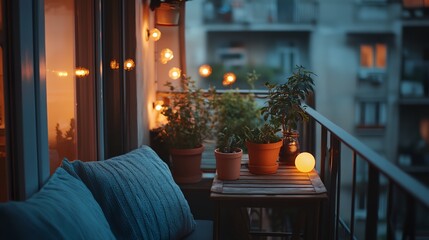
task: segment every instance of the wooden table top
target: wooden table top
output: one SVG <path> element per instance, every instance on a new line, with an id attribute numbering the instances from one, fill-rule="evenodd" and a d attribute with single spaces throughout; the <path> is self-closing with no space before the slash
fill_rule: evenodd
<path id="1" fill-rule="evenodd" d="M 264 175 L 256 175 L 249 172 L 245 164 L 241 169 L 240 178 L 237 180 L 229 181 L 219 180 L 216 175 L 215 175 L 211 189 L 211 197 L 215 199 L 231 199 L 235 197 L 240 199 L 247 198 L 272 198 L 270 199 L 279 198 L 281 199 L 286 198 L 318 198 L 323 199 L 327 198 L 327 191 L 317 172 L 314 170 L 308 173 L 301 173 L 293 166 L 288 166 L 280 165 L 276 174 Z"/>

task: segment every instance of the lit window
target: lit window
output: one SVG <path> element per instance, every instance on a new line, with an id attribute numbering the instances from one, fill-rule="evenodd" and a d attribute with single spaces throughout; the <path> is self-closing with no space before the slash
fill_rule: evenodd
<path id="1" fill-rule="evenodd" d="M 385 68 L 386 66 L 386 62 L 387 48 L 385 44 L 376 44 L 376 63 L 375 67 L 380 68 Z"/>
<path id="2" fill-rule="evenodd" d="M 368 68 L 373 66 L 373 49 L 371 45 L 361 45 L 360 51 L 361 53 L 361 67 L 368 67 Z"/>
<path id="3" fill-rule="evenodd" d="M 362 44 L 360 47 L 360 66 L 364 68 L 375 68 L 384 69 L 386 68 L 387 60 L 387 48 L 386 44 L 374 44 L 376 45 L 368 44 Z"/>

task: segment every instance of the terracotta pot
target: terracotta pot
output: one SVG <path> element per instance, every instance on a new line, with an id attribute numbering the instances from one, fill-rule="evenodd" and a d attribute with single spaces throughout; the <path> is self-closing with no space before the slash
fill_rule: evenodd
<path id="1" fill-rule="evenodd" d="M 283 145 L 280 151 L 279 160 L 280 162 L 285 164 L 286 165 L 294 166 L 295 164 L 295 159 L 300 152 L 299 139 L 299 132 L 295 130 L 294 130 L 290 132 L 284 132 Z"/>
<path id="2" fill-rule="evenodd" d="M 159 6 L 156 10 L 156 22 L 158 25 L 171 26 L 175 26 L 179 24 L 180 12 L 180 4 L 166 3 L 161 3 L 160 8 Z"/>
<path id="3" fill-rule="evenodd" d="M 249 142 L 245 142 L 248 149 L 249 161 L 249 171 L 254 174 L 272 174 L 277 172 L 278 166 L 278 162 L 277 162 L 279 155 L 280 149 L 283 143 L 284 142 L 280 141 L 275 143 L 262 144 L 258 144 Z"/>
<path id="4" fill-rule="evenodd" d="M 215 149 L 214 152 L 215 152 L 216 164 L 217 175 L 219 179 L 224 180 L 235 180 L 239 179 L 241 166 L 241 161 L 243 152 L 242 149 L 238 149 L 239 151 L 232 153 L 223 153 L 218 150 L 220 149 Z"/>
<path id="5" fill-rule="evenodd" d="M 195 183 L 200 181 L 202 177 L 202 172 L 200 167 L 201 165 L 202 154 L 204 150 L 204 146 L 200 146 L 202 147 L 191 149 L 170 149 L 171 159 L 171 164 L 172 174 L 174 179 L 176 183 Z"/>

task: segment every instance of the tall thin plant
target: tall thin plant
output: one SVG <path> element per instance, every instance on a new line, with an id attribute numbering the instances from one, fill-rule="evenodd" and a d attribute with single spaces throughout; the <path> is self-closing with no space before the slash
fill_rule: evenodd
<path id="1" fill-rule="evenodd" d="M 265 106 L 261 108 L 261 112 L 265 121 L 269 121 L 275 125 L 281 126 L 283 132 L 289 132 L 297 128 L 298 122 L 309 120 L 304 108 L 300 104 L 305 100 L 306 96 L 313 92 L 314 82 L 312 77 L 316 75 L 302 66 L 296 66 L 296 67 L 292 75 L 288 78 L 286 82 L 282 84 L 271 84 L 267 83 L 266 85 L 269 91 L 268 95 L 268 99 Z"/>

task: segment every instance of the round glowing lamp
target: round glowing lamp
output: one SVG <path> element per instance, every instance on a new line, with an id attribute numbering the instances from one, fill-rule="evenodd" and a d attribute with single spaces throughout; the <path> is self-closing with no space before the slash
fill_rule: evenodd
<path id="1" fill-rule="evenodd" d="M 175 67 L 174 67 L 170 69 L 169 72 L 169 77 L 174 80 L 178 79 L 179 77 L 180 79 L 181 71 L 179 68 Z"/>
<path id="2" fill-rule="evenodd" d="M 201 65 L 199 69 L 199 72 L 200 76 L 205 77 L 207 77 L 211 75 L 212 71 L 212 70 L 211 66 L 210 66 L 206 64 L 202 65 Z"/>
<path id="3" fill-rule="evenodd" d="M 297 169 L 301 172 L 310 172 L 315 166 L 315 159 L 313 155 L 307 152 L 303 152 L 299 154 L 298 155 L 295 160 L 295 165 Z"/>

